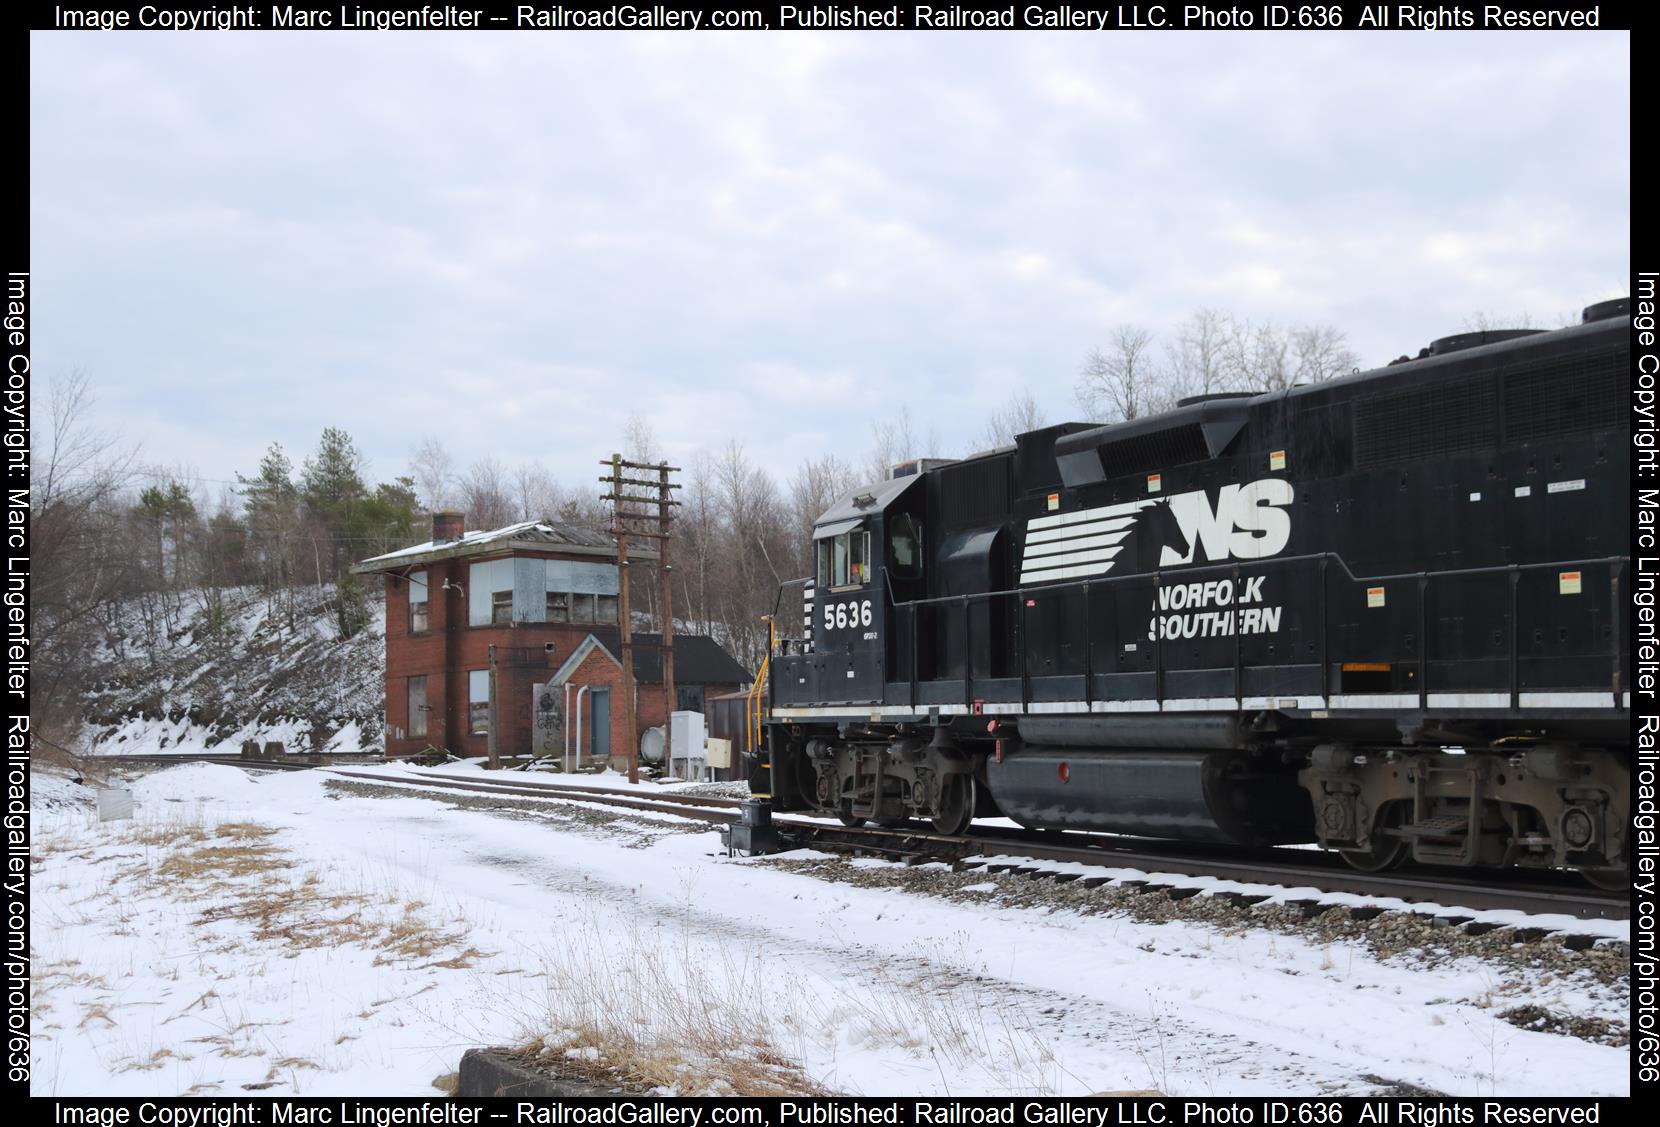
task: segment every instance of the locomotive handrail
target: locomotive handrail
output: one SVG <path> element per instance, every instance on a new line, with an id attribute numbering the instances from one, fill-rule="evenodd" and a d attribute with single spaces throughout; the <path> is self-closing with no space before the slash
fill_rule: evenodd
<path id="1" fill-rule="evenodd" d="M 1082 592 L 1086 627 L 1083 653 L 1085 703 L 1094 702 L 1096 639 L 1089 633 L 1095 588 L 1127 583 L 1152 584 L 1154 605 L 1169 576 L 1178 576 L 1185 582 L 1191 577 L 1228 572 L 1237 587 L 1241 574 L 1259 564 L 1264 569 L 1316 562 L 1320 570 L 1320 594 L 1316 604 L 1321 695 L 1326 695 L 1330 653 L 1329 572 L 1334 562 L 1349 583 L 1412 582 L 1416 596 L 1417 635 L 1409 636 L 1419 707 L 1428 709 L 1430 652 L 1428 602 L 1431 585 L 1434 580 L 1485 575 L 1508 575 L 1509 626 L 1508 685 L 1511 708 L 1520 706 L 1519 588 L 1522 574 L 1547 570 L 1609 566 L 1614 603 L 1617 607 L 1620 568 L 1632 561 L 1626 555 L 1437 570 L 1358 575 L 1339 552 L 1319 553 L 1183 567 L 1178 573 L 1160 570 L 1108 577 L 1094 577 L 1034 587 L 1020 586 L 994 591 L 939 596 L 899 601 L 884 568 L 883 579 L 890 604 L 907 618 L 909 703 L 914 709 L 919 701 L 918 616 L 924 608 L 950 606 L 962 608 L 963 662 L 961 676 L 936 680 L 962 682 L 965 704 L 971 704 L 976 675 L 972 649 L 972 606 L 998 599 L 1016 598 L 1015 633 L 1019 661 L 1016 671 L 1022 708 L 1031 702 L 1031 673 L 1028 667 L 1025 603 L 1027 595 Z M 1165 700 L 1164 630 L 1153 629 L 1153 700 Z M 1243 699 L 1244 670 L 1243 637 L 1237 629 L 1233 633 L 1233 698 Z M 1615 706 L 1619 707 L 1621 679 L 1621 637 L 1617 622 L 1611 633 L 1612 689 Z"/>
<path id="2" fill-rule="evenodd" d="M 1320 561 L 1336 561 L 1349 580 L 1371 582 L 1513 572 L 1577 566 L 1630 563 L 1630 556 L 1603 557 L 1432 571 L 1419 571 L 1374 575 L 1356 575 L 1338 553 L 1315 553 L 1297 556 L 1276 557 L 1246 562 L 1245 566 L 1252 564 L 1272 565 Z M 1167 573 L 1163 569 L 1111 577 L 1094 577 L 1038 587 L 1018 587 L 988 592 L 941 596 L 897 602 L 893 605 L 911 607 L 1021 595 L 1031 592 L 1053 592 L 1074 588 L 1152 579 L 1159 582 Z M 1241 567 L 1238 562 L 1183 568 L 1179 574 L 1183 576 Z"/>

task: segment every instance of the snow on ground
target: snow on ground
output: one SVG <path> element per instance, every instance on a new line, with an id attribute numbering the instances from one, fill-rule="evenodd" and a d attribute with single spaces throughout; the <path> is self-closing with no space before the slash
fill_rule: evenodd
<path id="1" fill-rule="evenodd" d="M 1628 1050 L 1516 1027 L 1496 1015 L 1520 1003 L 1623 1021 L 1624 993 L 1579 976 L 1541 975 L 1520 987 L 1504 966 L 1474 959 L 1378 959 L 1363 945 L 1260 930 L 1224 931 L 1209 923 L 966 903 L 826 880 L 722 854 L 714 833 L 680 819 L 532 799 L 424 795 L 331 780 L 325 771 L 258 774 L 194 763 L 147 774 L 133 783 L 139 816 L 105 825 L 75 806 L 37 810 L 31 946 L 36 969 L 34 1094 L 430 1094 L 468 1046 L 542 1041 L 567 1059 L 678 1046 L 692 1066 L 716 1042 L 752 1059 L 796 1062 L 804 1083 L 856 1094 L 1082 1093 L 1151 1087 L 1170 1094 L 1364 1094 L 1410 1085 L 1450 1094 L 1622 1094 L 1628 1091 Z M 690 1066 L 666 1091 L 721 1091 L 720 1084 Z"/>

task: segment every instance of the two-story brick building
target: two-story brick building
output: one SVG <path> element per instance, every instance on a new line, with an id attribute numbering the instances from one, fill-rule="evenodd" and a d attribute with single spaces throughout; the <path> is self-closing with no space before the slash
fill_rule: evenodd
<path id="1" fill-rule="evenodd" d="M 570 747 L 584 757 L 624 756 L 643 730 L 663 722 L 662 665 L 658 635 L 635 634 L 636 733 L 625 732 L 617 614 L 619 586 L 613 538 L 579 525 L 529 521 L 488 532 L 464 532 L 461 513 L 434 513 L 432 541 L 360 562 L 352 571 L 386 578 L 386 754 L 397 758 L 440 747 L 462 756 L 487 755 L 493 691 L 498 755 L 557 754 Z M 751 676 L 711 638 L 679 635 L 674 640 L 677 708 L 701 711 L 706 697 L 735 690 Z M 652 559 L 650 549 L 630 551 L 633 559 Z M 574 749 L 580 723 L 581 746 Z"/>

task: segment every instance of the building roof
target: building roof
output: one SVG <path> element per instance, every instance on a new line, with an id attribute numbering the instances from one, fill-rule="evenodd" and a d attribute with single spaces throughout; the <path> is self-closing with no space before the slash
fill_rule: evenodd
<path id="1" fill-rule="evenodd" d="M 614 557 L 616 550 L 615 537 L 586 526 L 567 522 L 525 521 L 494 530 L 465 532 L 459 539 L 426 542 L 368 559 L 354 565 L 351 570 L 357 575 L 390 571 L 451 558 L 496 554 L 518 550 Z M 656 559 L 656 551 L 653 547 L 630 545 L 631 558 Z"/>
<path id="2" fill-rule="evenodd" d="M 677 634 L 674 639 L 675 679 L 677 684 L 726 684 L 739 685 L 749 683 L 753 676 L 711 637 Z M 661 635 L 635 632 L 633 658 L 636 684 L 662 684 Z M 604 649 L 620 665 L 621 642 L 619 633 L 615 627 L 596 627 L 566 659 L 553 679 L 557 681 L 576 667 L 591 648 L 590 642 Z"/>

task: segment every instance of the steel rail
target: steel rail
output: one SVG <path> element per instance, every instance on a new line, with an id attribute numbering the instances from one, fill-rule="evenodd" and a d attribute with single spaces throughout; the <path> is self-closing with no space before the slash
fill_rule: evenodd
<path id="1" fill-rule="evenodd" d="M 1509 878 L 1502 885 L 1484 881 L 1482 877 L 1422 870 L 1371 875 L 1346 868 L 1338 857 L 1306 851 L 1256 850 L 1226 858 L 1192 851 L 1161 852 L 1147 840 L 1063 834 L 1059 831 L 983 830 L 965 835 L 941 835 L 916 827 L 848 827 L 783 815 L 773 817 L 775 826 L 802 843 L 834 850 L 877 852 L 894 857 L 944 861 L 959 865 L 974 858 L 1004 857 L 1130 869 L 1149 876 L 1204 877 L 1328 893 L 1345 893 L 1472 910 L 1498 909 L 1590 919 L 1627 919 L 1630 913 L 1630 898 L 1586 888 Z M 666 814 L 722 825 L 738 821 L 738 802 L 732 799 L 686 795 L 644 795 L 607 788 L 567 787 L 475 780 L 385 775 L 328 768 L 332 775 L 374 783 L 566 801 L 581 801 Z"/>

